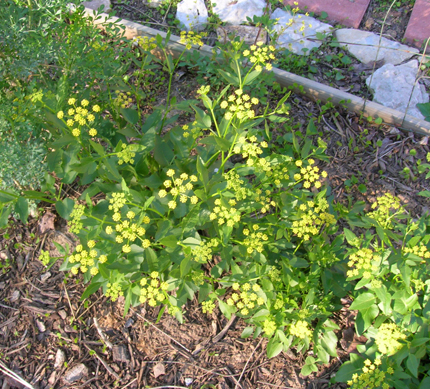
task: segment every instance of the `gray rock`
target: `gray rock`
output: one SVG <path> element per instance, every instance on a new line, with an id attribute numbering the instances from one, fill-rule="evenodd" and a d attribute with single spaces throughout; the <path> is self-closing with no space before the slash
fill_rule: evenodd
<path id="1" fill-rule="evenodd" d="M 258 28 L 260 27 L 244 26 L 223 26 L 216 29 L 219 42 L 229 41 L 229 35 L 232 34 L 236 37 L 238 36 L 246 43 L 250 45 L 260 41 L 266 44 L 267 36 L 267 32 L 263 29 Z"/>
<path id="2" fill-rule="evenodd" d="M 67 383 L 71 383 L 79 380 L 84 377 L 88 375 L 88 368 L 83 364 L 81 363 L 74 366 L 74 367 L 67 371 L 65 375 L 64 374 L 64 379 Z"/>
<path id="3" fill-rule="evenodd" d="M 266 7 L 266 0 L 239 0 L 235 1 L 229 0 L 213 0 L 213 3 L 217 3 L 213 8 L 213 13 L 218 15 L 222 21 L 232 25 L 239 25 L 242 23 L 247 21 L 247 17 L 253 18 L 253 16 L 262 16 L 264 12 L 264 8 Z"/>
<path id="4" fill-rule="evenodd" d="M 191 30 L 200 31 L 204 29 L 207 22 L 208 17 L 208 13 L 205 5 L 203 0 L 183 0 L 177 5 L 177 9 L 176 18 L 179 20 L 182 27 L 189 31 Z"/>
<path id="5" fill-rule="evenodd" d="M 57 349 L 57 354 L 56 352 L 54 367 L 55 369 L 59 369 L 62 368 L 63 364 L 65 361 L 66 357 L 64 351 L 60 349 Z"/>
<path id="6" fill-rule="evenodd" d="M 91 0 L 93 1 L 88 1 L 82 2 L 82 6 L 83 5 L 87 8 L 93 9 L 94 10 L 98 10 L 99 7 L 103 5 L 104 7 L 103 12 L 109 12 L 111 9 L 111 5 L 110 0 Z"/>
<path id="7" fill-rule="evenodd" d="M 397 65 L 408 59 L 419 52 L 419 50 L 382 37 L 374 33 L 366 31 L 362 31 L 355 29 L 339 29 L 334 34 L 337 39 L 342 46 L 345 44 L 346 49 L 359 60 L 364 63 L 384 59 L 385 64 L 392 64 Z M 378 53 L 378 48 L 379 44 L 381 47 Z"/>
<path id="8" fill-rule="evenodd" d="M 418 61 L 412 60 L 405 64 L 396 66 L 392 64 L 387 64 L 376 70 L 374 74 L 366 79 L 366 83 L 374 95 L 373 100 L 385 106 L 405 112 L 409 102 L 408 114 L 420 119 L 424 119 L 424 117 L 416 107 L 416 103 L 425 103 L 429 101 L 429 97 L 423 85 L 417 83 L 413 90 L 413 86 L 418 72 Z"/>
<path id="9" fill-rule="evenodd" d="M 284 47 L 296 54 L 302 55 L 309 54 L 310 49 L 319 47 L 322 43 L 317 39 L 316 34 L 318 33 L 327 34 L 331 32 L 331 27 L 329 24 L 323 23 L 312 17 L 303 15 L 299 15 L 293 16 L 290 12 L 277 9 L 271 14 L 271 19 L 278 19 L 277 25 L 275 25 L 275 29 L 279 36 L 277 46 L 280 47 Z M 308 50 L 304 53 L 303 48 Z"/>

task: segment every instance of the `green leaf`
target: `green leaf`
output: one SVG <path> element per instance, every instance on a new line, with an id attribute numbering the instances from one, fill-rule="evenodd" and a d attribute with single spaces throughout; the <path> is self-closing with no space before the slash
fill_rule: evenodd
<path id="1" fill-rule="evenodd" d="M 375 304 L 373 304 L 367 308 L 361 308 L 358 313 L 356 321 L 356 325 L 357 333 L 361 335 L 362 334 L 370 327 L 374 319 L 378 316 L 379 312 L 379 307 Z"/>
<path id="2" fill-rule="evenodd" d="M 414 354 L 409 354 L 409 356 L 406 361 L 406 365 L 407 367 L 414 377 L 418 378 L 418 374 L 419 360 Z"/>
<path id="3" fill-rule="evenodd" d="M 426 121 L 430 121 L 430 102 L 426 102 L 428 103 L 420 103 L 416 104 L 416 106 L 420 111 L 425 118 Z"/>
<path id="4" fill-rule="evenodd" d="M 350 310 L 360 310 L 368 308 L 373 304 L 374 304 L 376 297 L 371 293 L 367 292 L 359 295 L 350 306 Z"/>
<path id="5" fill-rule="evenodd" d="M 85 290 L 82 295 L 81 297 L 81 301 L 95 293 L 102 285 L 102 282 L 92 282 Z"/>
<path id="6" fill-rule="evenodd" d="M 301 373 L 303 376 L 307 376 L 314 372 L 317 372 L 318 370 L 318 369 L 315 362 L 316 362 L 314 357 L 308 356 L 305 361 L 305 365 L 303 367 L 301 371 Z"/>
<path id="7" fill-rule="evenodd" d="M 203 184 L 205 189 L 206 190 L 208 182 L 209 182 L 209 177 L 207 168 L 206 168 L 202 159 L 200 156 L 197 156 L 197 169 L 199 176 L 199 177 Z"/>
<path id="8" fill-rule="evenodd" d="M 237 82 L 239 81 L 237 77 L 219 68 L 218 69 L 218 73 L 229 83 L 235 86 L 238 86 L 239 83 Z"/>
<path id="9" fill-rule="evenodd" d="M 57 201 L 55 204 L 56 210 L 60 216 L 64 219 L 68 220 L 69 216 L 72 211 L 74 207 L 75 202 L 71 199 L 67 198 L 61 201 Z"/>
<path id="10" fill-rule="evenodd" d="M 123 317 L 125 317 L 127 314 L 129 310 L 131 304 L 132 294 L 131 286 L 129 286 L 125 292 L 125 296 L 124 309 Z"/>
<path id="11" fill-rule="evenodd" d="M 258 77 L 261 73 L 261 71 L 253 70 L 255 71 L 253 71 L 247 75 L 243 83 L 243 87 L 244 86 L 249 84 Z"/>
<path id="12" fill-rule="evenodd" d="M 241 335 L 241 337 L 242 339 L 246 339 L 253 334 L 254 330 L 254 327 L 250 326 L 248 327 L 246 327 L 243 331 Z"/>
<path id="13" fill-rule="evenodd" d="M 267 351 L 267 356 L 269 359 L 277 356 L 283 349 L 283 345 L 279 340 L 275 338 L 271 338 L 267 346 L 266 353 Z"/>
<path id="14" fill-rule="evenodd" d="M 220 151 L 227 151 L 231 148 L 231 143 L 227 140 L 223 138 L 214 135 L 210 135 L 200 140 L 199 143 L 206 144 L 211 144 L 219 147 Z"/>
<path id="15" fill-rule="evenodd" d="M 314 123 L 314 121 L 312 118 L 309 122 L 306 130 L 306 134 L 307 136 L 316 135 L 318 134 L 318 130 Z"/>
<path id="16" fill-rule="evenodd" d="M 121 108 L 120 111 L 121 113 L 124 117 L 130 124 L 135 125 L 139 120 L 139 116 L 137 111 L 133 109 L 129 108 Z"/>
<path id="17" fill-rule="evenodd" d="M 19 198 L 15 205 L 15 211 L 19 216 L 21 221 L 25 224 L 27 223 L 28 215 L 29 214 L 28 207 L 28 201 L 27 199 L 23 197 L 19 197 Z"/>
<path id="18" fill-rule="evenodd" d="M 89 140 L 90 143 L 93 148 L 97 153 L 99 156 L 103 157 L 105 155 L 105 151 L 103 147 L 99 144 L 91 140 Z"/>

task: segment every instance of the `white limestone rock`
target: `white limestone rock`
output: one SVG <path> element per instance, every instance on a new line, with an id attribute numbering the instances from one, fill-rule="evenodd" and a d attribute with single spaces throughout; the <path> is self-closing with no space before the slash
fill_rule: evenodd
<path id="1" fill-rule="evenodd" d="M 360 61 L 363 63 L 384 59 L 385 64 L 391 63 L 389 64 L 397 65 L 408 59 L 419 52 L 419 50 L 382 37 L 380 43 L 380 35 L 371 32 L 354 29 L 340 29 L 335 32 L 335 36 L 342 47 L 345 44 L 346 49 Z M 378 48 L 379 44 L 381 47 L 378 53 Z"/>
<path id="2" fill-rule="evenodd" d="M 82 6 L 83 5 L 87 8 L 89 8 L 93 10 L 98 10 L 99 7 L 103 5 L 104 7 L 103 11 L 104 13 L 108 13 L 111 9 L 111 5 L 110 0 L 94 0 L 90 1 L 82 2 Z"/>
<path id="3" fill-rule="evenodd" d="M 263 15 L 266 4 L 266 0 L 239 0 L 235 1 L 229 0 L 213 0 L 211 1 L 217 5 L 213 7 L 213 13 L 218 15 L 222 21 L 228 24 L 233 25 L 239 25 L 242 23 L 247 21 L 247 17 L 253 18 L 254 15 L 259 17 Z"/>
<path id="4" fill-rule="evenodd" d="M 176 18 L 180 21 L 180 25 L 188 31 L 192 30 L 196 31 L 200 31 L 204 29 L 207 22 L 208 16 L 207 9 L 203 0 L 183 0 L 177 5 L 177 9 Z"/>
<path id="5" fill-rule="evenodd" d="M 322 43 L 317 38 L 316 33 L 329 34 L 331 30 L 331 26 L 329 24 L 323 23 L 312 17 L 303 15 L 297 15 L 293 17 L 292 13 L 277 8 L 271 15 L 271 19 L 279 19 L 275 27 L 275 28 L 279 36 L 277 44 L 278 47 L 284 47 L 295 54 L 302 55 L 308 55 L 311 49 L 319 47 Z M 293 22 L 290 26 L 290 20 L 293 19 Z M 308 49 L 304 53 L 303 48 Z M 299 31 L 302 27 L 303 31 Z"/>
<path id="6" fill-rule="evenodd" d="M 412 60 L 405 64 L 396 66 L 392 64 L 386 64 L 374 72 L 372 80 L 370 75 L 366 80 L 367 85 L 374 95 L 372 100 L 383 105 L 400 111 L 405 112 L 409 102 L 409 107 L 407 114 L 423 120 L 425 118 L 416 107 L 416 103 L 425 103 L 429 101 L 429 97 L 425 90 L 424 86 L 418 83 L 412 92 L 413 86 L 418 72 L 418 61 Z"/>

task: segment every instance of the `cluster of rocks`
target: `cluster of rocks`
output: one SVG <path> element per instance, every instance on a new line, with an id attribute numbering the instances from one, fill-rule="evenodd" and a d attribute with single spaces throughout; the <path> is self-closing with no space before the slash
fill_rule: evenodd
<path id="1" fill-rule="evenodd" d="M 404 62 L 419 54 L 418 50 L 391 40 L 374 33 L 350 28 L 339 29 L 334 31 L 331 25 L 322 22 L 312 17 L 304 15 L 295 15 L 288 11 L 280 9 L 276 9 L 269 18 L 276 21 L 273 32 L 277 37 L 277 48 L 284 48 L 295 54 L 302 55 L 308 55 L 311 49 L 319 47 L 322 43 L 321 37 L 333 34 L 339 43 L 352 55 L 363 63 L 367 64 L 382 60 L 384 65 L 375 71 L 366 81 L 367 85 L 374 95 L 373 100 L 385 106 L 405 112 L 420 119 L 425 119 L 416 107 L 416 103 L 425 103 L 429 101 L 429 97 L 425 90 L 424 86 L 416 82 L 419 69 L 418 61 L 414 59 L 406 63 Z M 212 6 L 212 11 L 218 18 L 227 25 L 217 28 L 218 40 L 225 41 L 231 33 L 240 37 L 250 44 L 256 41 L 267 41 L 267 34 L 259 28 L 241 25 L 251 18 L 263 16 L 267 5 L 265 0 L 217 0 Z M 209 15 L 204 0 L 182 0 L 177 6 L 176 17 L 179 21 L 182 28 L 186 30 L 201 31 L 207 27 Z M 83 3 L 90 8 L 97 8 L 92 5 L 105 5 L 105 10 L 110 9 L 110 0 L 95 0 Z M 142 0 L 148 5 L 154 7 L 160 6 L 163 0 Z"/>
<path id="2" fill-rule="evenodd" d="M 384 65 L 373 73 L 365 82 L 374 95 L 373 100 L 385 106 L 405 112 L 420 119 L 425 119 L 416 107 L 416 103 L 425 103 L 429 101 L 429 97 L 425 90 L 424 86 L 416 82 L 419 69 L 418 60 L 413 60 L 403 63 L 413 56 L 419 54 L 418 50 L 369 32 L 350 28 L 344 28 L 333 32 L 336 39 L 347 51 L 360 61 L 366 64 L 382 60 Z M 319 47 L 322 43 L 321 37 L 332 33 L 332 26 L 307 15 L 294 15 L 290 12 L 277 8 L 272 14 L 270 18 L 276 21 L 273 32 L 277 34 L 277 46 L 288 49 L 292 53 L 300 55 L 308 55 L 311 49 Z M 266 5 L 265 0 L 217 0 L 213 10 L 227 26 L 218 29 L 217 33 L 220 40 L 224 40 L 229 33 L 233 32 L 243 38 L 249 43 L 253 42 L 257 39 L 262 40 L 267 39 L 265 35 L 257 35 L 260 28 L 240 26 L 250 18 L 263 16 Z M 205 28 L 208 18 L 208 12 L 203 0 L 183 0 L 178 5 L 177 18 L 184 29 L 199 31 Z"/>

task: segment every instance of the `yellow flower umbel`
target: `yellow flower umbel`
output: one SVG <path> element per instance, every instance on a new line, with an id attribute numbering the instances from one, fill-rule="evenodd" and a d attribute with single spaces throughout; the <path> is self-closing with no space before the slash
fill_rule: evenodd
<path id="1" fill-rule="evenodd" d="M 69 107 L 66 112 L 62 111 L 57 112 L 57 117 L 65 123 L 70 130 L 73 136 L 77 138 L 81 137 L 81 135 L 88 133 L 90 137 L 95 137 L 97 134 L 97 130 L 91 127 L 96 118 L 94 114 L 100 112 L 100 108 L 97 104 L 92 107 L 92 113 L 89 107 L 89 100 L 83 99 L 78 105 L 78 100 L 75 98 L 69 98 L 68 103 Z M 85 127 L 88 129 L 84 131 Z"/>
<path id="2" fill-rule="evenodd" d="M 422 243 L 411 248 L 407 247 L 403 248 L 403 253 L 406 254 L 413 254 L 419 257 L 425 261 L 425 259 L 429 259 L 430 257 L 430 252 L 427 247 L 427 246 Z"/>
<path id="3" fill-rule="evenodd" d="M 219 225 L 227 224 L 228 227 L 233 227 L 240 222 L 241 216 L 240 212 L 235 208 L 236 200 L 232 199 L 229 200 L 228 203 L 219 199 L 215 199 L 215 206 L 212 210 L 210 217 L 210 221 L 217 220 Z"/>
<path id="4" fill-rule="evenodd" d="M 148 278 L 141 278 L 140 283 L 141 288 L 139 301 L 142 303 L 148 302 L 148 303 L 152 308 L 164 302 L 167 298 L 166 292 L 168 288 L 168 283 L 159 279 L 159 272 L 153 271 Z"/>
<path id="5" fill-rule="evenodd" d="M 205 301 L 201 303 L 202 307 L 202 311 L 204 314 L 208 314 L 208 315 L 212 314 L 213 311 L 215 307 L 215 305 L 213 301 Z"/>
<path id="6" fill-rule="evenodd" d="M 384 228 L 392 229 L 392 224 L 391 222 L 394 217 L 405 212 L 403 207 L 400 204 L 400 199 L 391 195 L 390 193 L 386 193 L 386 194 L 378 198 L 372 205 L 373 212 L 368 212 L 367 216 L 374 219 Z"/>
<path id="7" fill-rule="evenodd" d="M 378 332 L 375 337 L 375 342 L 379 350 L 382 354 L 393 355 L 402 345 L 398 340 L 406 339 L 406 335 L 402 333 L 397 325 L 393 323 L 384 323 L 378 328 Z"/>
<path id="8" fill-rule="evenodd" d="M 71 220 L 68 223 L 69 227 L 69 231 L 72 233 L 77 234 L 82 230 L 83 224 L 81 221 L 81 217 L 83 216 L 85 208 L 85 206 L 81 204 L 75 204 L 73 210 L 70 215 Z"/>
<path id="9" fill-rule="evenodd" d="M 312 337 L 312 332 L 308 327 L 308 323 L 305 321 L 299 320 L 295 323 L 291 324 L 289 331 L 290 334 L 297 337 L 297 338 L 304 339 L 307 337 L 310 338 Z"/>
<path id="10" fill-rule="evenodd" d="M 118 282 L 114 282 L 116 283 L 108 283 L 106 293 L 105 292 L 106 297 L 111 297 L 111 299 L 113 302 L 117 300 L 119 296 L 123 296 L 123 292 L 121 287 Z"/>
<path id="11" fill-rule="evenodd" d="M 245 186 L 245 181 L 240 178 L 239 174 L 234 171 L 235 170 L 231 170 L 226 173 L 222 174 L 227 183 L 227 189 L 233 190 L 235 194 L 237 201 L 240 201 L 246 199 L 251 193 Z"/>
<path id="12" fill-rule="evenodd" d="M 212 240 L 205 241 L 201 241 L 199 246 L 197 246 L 193 247 L 191 253 L 194 260 L 198 263 L 206 263 L 212 259 L 213 252 L 213 248 L 214 248 L 218 245 L 218 241 L 215 239 L 210 239 Z"/>
<path id="13" fill-rule="evenodd" d="M 136 144 L 132 144 L 126 145 L 127 144 L 122 144 L 122 150 L 117 153 L 118 161 L 118 165 L 123 165 L 121 164 L 126 163 L 133 164 L 134 162 L 134 157 L 136 156 L 136 152 L 139 151 L 140 146 Z"/>
<path id="14" fill-rule="evenodd" d="M 274 53 L 276 49 L 273 45 L 267 46 L 263 46 L 263 42 L 259 42 L 255 45 L 251 45 L 250 50 L 243 50 L 243 56 L 249 58 L 249 61 L 253 64 L 253 68 L 258 71 L 262 71 L 264 65 L 267 70 L 272 70 L 272 65 L 268 62 L 275 59 Z"/>
<path id="15" fill-rule="evenodd" d="M 192 45 L 197 45 L 201 47 L 204 43 L 203 44 L 202 37 L 207 37 L 207 33 L 203 32 L 199 34 L 194 33 L 196 32 L 191 31 L 187 32 L 188 31 L 181 31 L 180 36 L 180 43 L 185 45 L 186 49 L 190 50 L 192 47 Z"/>
<path id="16" fill-rule="evenodd" d="M 224 116 L 226 120 L 231 120 L 235 118 L 239 119 L 242 122 L 255 117 L 255 106 L 259 104 L 259 99 L 255 97 L 251 97 L 248 95 L 243 93 L 242 89 L 238 89 L 225 100 L 220 103 L 220 107 L 225 110 Z"/>
<path id="17" fill-rule="evenodd" d="M 112 218 L 116 224 L 114 227 L 108 225 L 104 231 L 109 235 L 114 235 L 116 243 L 123 244 L 122 249 L 123 253 L 129 253 L 131 250 L 130 244 L 136 241 L 136 239 L 140 240 L 141 247 L 148 248 L 151 244 L 150 240 L 143 238 L 147 230 L 140 224 L 149 224 L 150 220 L 148 216 L 141 217 L 139 221 L 135 221 L 136 215 L 133 211 L 127 211 L 125 220 L 122 220 L 122 216 L 120 210 L 124 206 L 126 201 L 124 193 L 113 193 L 112 198 L 108 201 L 110 202 L 109 209 L 114 211 Z"/>
<path id="18" fill-rule="evenodd" d="M 199 198 L 192 192 L 194 187 L 194 183 L 198 181 L 197 177 L 194 175 L 189 176 L 187 173 L 183 173 L 176 177 L 177 173 L 173 169 L 169 169 L 166 174 L 170 179 L 165 180 L 163 184 L 164 189 L 159 190 L 158 195 L 160 198 L 164 198 L 169 195 L 171 199 L 167 204 L 170 209 L 174 210 L 177 206 L 178 199 L 180 203 L 186 203 L 189 201 L 192 205 L 197 204 Z"/>
<path id="19" fill-rule="evenodd" d="M 319 234 L 321 227 L 325 224 L 332 224 L 336 222 L 335 217 L 327 212 L 329 206 L 325 198 L 320 198 L 314 201 L 308 201 L 307 203 L 303 203 L 299 206 L 299 210 L 296 217 L 300 220 L 293 221 L 293 225 L 292 232 L 305 241 L 309 240 L 311 236 Z"/>
<path id="20" fill-rule="evenodd" d="M 232 286 L 233 292 L 230 298 L 227 299 L 227 304 L 231 306 L 235 306 L 238 310 L 241 315 L 246 316 L 253 310 L 258 307 L 264 305 L 265 301 L 263 297 L 259 297 L 257 293 L 262 289 L 258 284 L 254 284 L 246 283 L 241 286 L 239 283 L 234 283 Z"/>
<path id="21" fill-rule="evenodd" d="M 269 337 L 270 337 L 274 334 L 277 329 L 277 327 L 276 322 L 272 320 L 266 319 L 263 324 L 263 332 Z"/>
<path id="22" fill-rule="evenodd" d="M 134 100 L 130 97 L 132 93 L 128 92 L 124 93 L 119 91 L 120 90 L 116 90 L 115 92 L 117 96 L 116 97 L 114 100 L 114 105 L 118 107 L 119 108 L 125 108 L 129 106 L 133 101 Z"/>
<path id="23" fill-rule="evenodd" d="M 141 48 L 142 50 L 146 51 L 150 51 L 156 48 L 157 47 L 156 43 L 156 39 L 152 37 L 150 39 L 146 36 L 137 36 L 139 37 L 134 37 L 132 41 L 132 45 L 136 47 L 136 46 Z"/>
<path id="24" fill-rule="evenodd" d="M 380 370 L 381 360 L 377 359 L 372 363 L 368 358 L 364 363 L 361 374 L 355 373 L 350 381 L 346 383 L 353 389 L 372 389 L 376 388 L 389 389 L 390 385 L 385 382 L 386 373 L 392 374 L 395 371 L 389 367 L 386 372 Z"/>
<path id="25" fill-rule="evenodd" d="M 262 232 L 258 232 L 259 226 L 255 223 L 252 227 L 252 233 L 247 229 L 243 229 L 243 233 L 247 238 L 243 242 L 243 246 L 247 247 L 247 253 L 250 254 L 254 253 L 254 250 L 261 254 L 263 251 L 263 246 L 268 240 L 268 236 Z"/>
<path id="26" fill-rule="evenodd" d="M 327 172 L 323 171 L 320 174 L 318 166 L 313 166 L 316 162 L 312 159 L 308 159 L 308 167 L 305 167 L 303 161 L 300 160 L 296 161 L 296 166 L 300 168 L 300 173 L 296 173 L 294 176 L 296 183 L 303 182 L 303 187 L 307 189 L 311 188 L 312 185 L 317 189 L 321 188 L 322 185 L 320 181 L 319 182 L 320 177 L 327 178 Z"/>
<path id="27" fill-rule="evenodd" d="M 264 214 L 268 212 L 271 206 L 272 207 L 276 207 L 276 202 L 272 200 L 270 196 L 272 192 L 269 189 L 265 190 L 264 195 L 262 190 L 258 188 L 258 189 L 255 190 L 256 195 L 254 198 L 254 200 L 262 205 L 260 212 Z"/>
<path id="28" fill-rule="evenodd" d="M 95 250 L 96 242 L 93 240 L 89 240 L 87 243 L 87 247 L 85 250 L 82 244 L 77 245 L 75 250 L 75 254 L 69 256 L 68 261 L 72 264 L 78 264 L 71 269 L 72 274 L 78 274 L 79 270 L 82 273 L 86 273 L 89 271 L 92 276 L 97 275 L 99 271 L 96 263 L 104 263 L 107 259 L 106 255 L 100 255 L 96 249 Z"/>
<path id="29" fill-rule="evenodd" d="M 379 256 L 375 256 L 372 250 L 367 248 L 363 248 L 350 255 L 349 258 L 348 266 L 351 270 L 347 270 L 347 277 L 355 277 L 360 276 L 364 278 L 370 279 L 372 276 L 372 271 L 377 271 L 378 267 L 375 263 L 375 261 L 379 261 L 380 257 Z"/>

